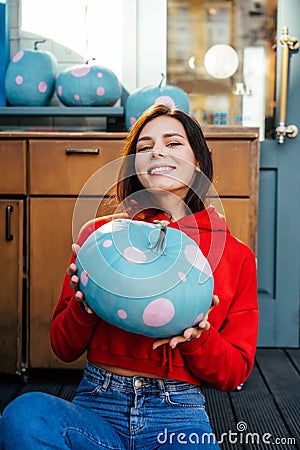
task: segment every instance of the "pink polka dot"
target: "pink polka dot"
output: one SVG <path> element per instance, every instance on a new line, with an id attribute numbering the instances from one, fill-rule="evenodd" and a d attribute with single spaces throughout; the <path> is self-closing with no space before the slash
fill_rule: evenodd
<path id="1" fill-rule="evenodd" d="M 62 96 L 62 87 L 60 84 L 57 88 L 57 92 L 59 96 Z"/>
<path id="2" fill-rule="evenodd" d="M 186 275 L 182 272 L 178 272 L 178 276 L 181 281 L 185 282 L 186 280 Z"/>
<path id="3" fill-rule="evenodd" d="M 169 300 L 165 298 L 158 298 L 148 304 L 144 310 L 143 315 L 143 322 L 147 325 L 156 327 L 157 326 L 161 326 L 166 324 L 170 322 L 174 316 L 175 310 L 173 303 Z"/>
<path id="4" fill-rule="evenodd" d="M 103 87 L 99 87 L 96 91 L 97 95 L 100 96 L 104 95 L 105 93 L 105 89 Z"/>
<path id="5" fill-rule="evenodd" d="M 125 310 L 121 309 L 117 311 L 118 316 L 122 319 L 126 319 L 127 318 L 127 314 Z"/>
<path id="6" fill-rule="evenodd" d="M 98 72 L 97 75 L 98 78 L 102 78 L 103 77 L 103 73 L 102 72 Z"/>
<path id="7" fill-rule="evenodd" d="M 163 104 L 171 108 L 173 108 L 175 107 L 175 103 L 173 99 L 169 96 L 161 96 L 156 99 L 154 104 Z"/>
<path id="8" fill-rule="evenodd" d="M 75 101 L 79 101 L 80 100 L 80 96 L 78 94 L 74 94 L 74 96 L 73 97 Z"/>
<path id="9" fill-rule="evenodd" d="M 89 273 L 85 271 L 83 271 L 80 276 L 80 280 L 83 286 L 86 286 L 88 282 Z"/>
<path id="10" fill-rule="evenodd" d="M 13 56 L 12 61 L 15 63 L 22 59 L 24 55 L 24 51 L 20 51 L 18 52 Z"/>
<path id="11" fill-rule="evenodd" d="M 107 239 L 103 242 L 102 246 L 103 244 L 103 247 L 107 248 L 111 246 L 113 243 L 111 239 Z"/>
<path id="12" fill-rule="evenodd" d="M 202 320 L 204 316 L 203 312 L 202 314 L 201 312 L 196 318 L 193 323 L 194 326 L 199 324 Z"/>
<path id="13" fill-rule="evenodd" d="M 23 82 L 23 77 L 21 75 L 17 75 L 19 76 L 16 76 L 15 80 L 16 84 L 21 85 Z"/>
<path id="14" fill-rule="evenodd" d="M 139 264 L 145 262 L 147 259 L 147 257 L 144 252 L 135 247 L 126 247 L 124 251 L 124 256 L 128 261 L 133 262 Z"/>
<path id="15" fill-rule="evenodd" d="M 186 258 L 191 265 L 205 273 L 207 275 L 211 275 L 211 270 L 207 260 L 206 259 L 200 250 L 200 249 L 193 245 L 187 245 L 184 250 L 184 253 Z"/>
<path id="16" fill-rule="evenodd" d="M 38 86 L 38 90 L 43 93 L 45 93 L 47 90 L 48 86 L 47 82 L 43 81 L 41 82 L 40 82 Z"/>
<path id="17" fill-rule="evenodd" d="M 130 123 L 130 125 L 134 125 L 135 124 L 137 120 L 136 117 L 130 117 L 129 121 Z"/>
<path id="18" fill-rule="evenodd" d="M 71 71 L 71 74 L 75 77 L 83 77 L 87 75 L 90 71 L 91 70 L 90 67 L 86 66 L 87 67 L 83 67 L 77 68 Z"/>
<path id="19" fill-rule="evenodd" d="M 115 223 L 116 222 L 112 221 L 110 222 L 109 222 L 101 226 L 101 230 L 104 234 L 113 232 L 114 231 Z"/>
<path id="20" fill-rule="evenodd" d="M 135 263 L 142 263 L 146 261 L 148 259 L 147 258 L 146 254 L 137 248 L 132 246 L 133 247 L 127 247 L 124 251 L 124 257 L 129 261 Z"/>

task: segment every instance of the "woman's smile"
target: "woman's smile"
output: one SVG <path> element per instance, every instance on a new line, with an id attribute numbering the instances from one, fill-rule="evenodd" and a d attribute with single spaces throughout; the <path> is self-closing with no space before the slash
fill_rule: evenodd
<path id="1" fill-rule="evenodd" d="M 151 175 L 162 175 L 169 174 L 173 171 L 177 169 L 176 168 L 175 166 L 167 165 L 154 165 L 148 169 L 147 173 Z"/>

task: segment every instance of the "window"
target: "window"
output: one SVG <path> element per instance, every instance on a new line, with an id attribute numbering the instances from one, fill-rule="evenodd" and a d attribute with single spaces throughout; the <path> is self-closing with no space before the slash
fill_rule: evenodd
<path id="1" fill-rule="evenodd" d="M 217 1 L 201 0 L 168 0 L 168 69 L 167 73 L 168 83 L 177 85 L 186 91 L 190 96 L 192 112 L 202 124 L 235 125 L 256 126 L 260 127 L 262 140 L 272 126 L 274 113 L 275 65 L 275 52 L 272 47 L 276 36 L 276 1 L 252 0 L 221 0 Z M 209 71 L 206 59 L 215 66 L 215 70 Z M 230 53 L 224 57 L 225 50 Z"/>

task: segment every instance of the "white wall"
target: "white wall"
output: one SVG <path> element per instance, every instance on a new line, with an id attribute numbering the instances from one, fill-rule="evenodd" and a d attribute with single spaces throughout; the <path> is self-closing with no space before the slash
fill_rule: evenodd
<path id="1" fill-rule="evenodd" d="M 47 38 L 46 44 L 40 44 L 39 48 L 53 53 L 58 61 L 59 71 L 67 66 L 85 62 L 87 58 L 96 57 L 98 63 L 107 67 L 114 71 L 126 89 L 130 92 L 136 88 L 152 84 L 158 84 L 162 73 L 166 74 L 167 60 L 167 0 L 51 0 L 38 2 L 34 0 L 11 0 L 10 46 L 12 55 L 21 49 L 33 49 L 33 45 L 36 40 Z"/>

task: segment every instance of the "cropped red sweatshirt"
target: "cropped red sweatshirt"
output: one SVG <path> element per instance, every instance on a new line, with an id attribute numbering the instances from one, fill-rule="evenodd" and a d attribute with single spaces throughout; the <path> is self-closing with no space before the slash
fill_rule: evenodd
<path id="1" fill-rule="evenodd" d="M 224 217 L 218 214 L 212 206 L 205 210 L 185 217 L 175 222 L 170 222 L 168 226 L 179 229 L 184 232 L 197 243 L 209 262 L 214 274 L 214 293 L 219 296 L 220 303 L 209 313 L 210 330 L 202 332 L 200 338 L 180 344 L 174 350 L 167 344 L 153 350 L 152 346 L 156 339 L 125 331 L 108 323 L 94 314 L 90 315 L 81 308 L 70 285 L 70 277 L 66 274 L 63 282 L 61 294 L 53 314 L 50 332 L 52 348 L 56 355 L 65 362 L 73 362 L 86 352 L 89 361 L 156 375 L 199 385 L 205 381 L 218 390 L 232 390 L 247 379 L 253 366 L 258 332 L 258 311 L 256 265 L 254 254 L 248 246 L 230 234 Z M 90 221 L 80 232 L 77 242 L 80 246 L 94 230 L 114 218 L 107 216 Z M 162 214 L 158 214 L 146 221 L 169 220 Z M 76 262 L 72 256 L 71 262 Z"/>

